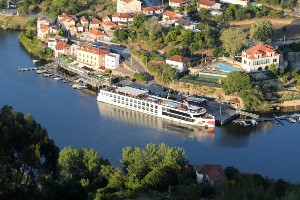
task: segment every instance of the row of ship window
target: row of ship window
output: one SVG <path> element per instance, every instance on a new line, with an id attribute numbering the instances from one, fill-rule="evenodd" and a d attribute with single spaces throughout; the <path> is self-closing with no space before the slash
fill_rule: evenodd
<path id="1" fill-rule="evenodd" d="M 124 105 L 125 105 L 135 108 L 141 109 L 147 111 L 151 111 L 153 114 L 153 105 L 151 105 L 151 108 L 143 106 L 142 106 L 139 104 L 135 104 L 131 102 L 125 101 L 125 102 L 118 99 L 113 99 L 113 102 L 120 103 Z M 156 113 L 158 112 L 157 109 L 154 109 L 155 114 Z M 155 106 L 156 108 L 158 107 L 156 106 Z"/>
<path id="2" fill-rule="evenodd" d="M 194 119 L 182 116 L 180 116 L 166 112 L 165 113 L 163 110 L 162 115 L 171 117 L 182 120 L 190 122 L 194 122 L 195 120 Z"/>
<path id="3" fill-rule="evenodd" d="M 132 102 L 136 104 L 149 107 L 153 108 L 158 109 L 158 107 L 156 104 L 155 106 L 152 104 L 144 102 L 134 99 L 128 98 L 123 97 L 125 96 L 118 96 L 114 94 L 109 94 L 110 97 L 114 97 L 114 101 L 116 99 L 124 101 L 125 100 L 127 102 L 131 102 L 132 104 Z M 108 94 L 104 94 L 107 95 L 108 97 Z"/>

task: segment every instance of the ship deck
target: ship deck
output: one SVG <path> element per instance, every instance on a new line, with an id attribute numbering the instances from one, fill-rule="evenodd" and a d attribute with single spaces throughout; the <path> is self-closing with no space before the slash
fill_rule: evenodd
<path id="1" fill-rule="evenodd" d="M 108 87 L 104 89 L 103 90 L 114 93 L 133 98 L 150 102 L 161 105 L 163 105 L 169 108 L 173 108 L 176 109 L 193 114 L 204 114 L 206 113 L 206 109 L 202 107 L 194 106 L 189 106 L 185 104 L 180 102 L 151 95 L 148 94 L 148 91 L 129 87 L 125 86 L 127 87 L 117 87 L 119 88 L 113 87 Z M 210 115 L 207 115 L 207 118 L 211 118 Z"/>

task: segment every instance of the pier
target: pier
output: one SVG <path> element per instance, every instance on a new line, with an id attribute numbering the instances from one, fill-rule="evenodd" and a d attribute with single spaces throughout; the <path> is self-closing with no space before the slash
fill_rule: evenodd
<path id="1" fill-rule="evenodd" d="M 44 67 L 34 67 L 30 68 L 19 68 L 18 70 L 19 72 L 30 71 L 36 70 L 45 69 Z"/>
<path id="2" fill-rule="evenodd" d="M 284 121 L 288 121 L 289 123 L 293 123 L 300 122 L 300 117 L 298 116 L 288 116 L 278 117 L 274 116 L 276 117 L 265 118 L 247 119 L 239 119 L 233 120 L 233 123 L 241 124 L 243 125 L 252 123 L 254 121 L 259 123 L 270 122 L 277 124 L 280 124 L 284 126 L 285 125 L 281 122 Z M 256 124 L 251 124 L 254 125 Z"/>

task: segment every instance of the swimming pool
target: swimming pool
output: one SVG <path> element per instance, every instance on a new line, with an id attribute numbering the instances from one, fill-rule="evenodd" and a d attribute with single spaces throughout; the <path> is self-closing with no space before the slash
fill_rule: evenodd
<path id="1" fill-rule="evenodd" d="M 231 72 L 235 71 L 239 71 L 239 70 L 235 68 L 230 66 L 223 63 L 215 63 L 211 65 L 216 66 L 218 67 L 220 71 Z"/>

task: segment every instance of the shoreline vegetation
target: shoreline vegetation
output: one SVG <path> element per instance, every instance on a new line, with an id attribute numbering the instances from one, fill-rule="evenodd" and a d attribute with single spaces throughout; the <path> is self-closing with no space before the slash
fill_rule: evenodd
<path id="1" fill-rule="evenodd" d="M 53 54 L 51 49 L 47 47 L 45 49 L 42 45 L 42 42 L 38 39 L 36 35 L 36 32 L 37 31 L 28 29 L 29 30 L 23 31 L 21 31 L 19 35 L 19 40 L 22 45 L 29 53 L 33 54 L 33 56 L 46 61 L 52 60 L 52 56 Z"/>
<path id="2" fill-rule="evenodd" d="M 208 182 L 197 183 L 195 169 L 189 162 L 183 148 L 179 147 L 172 147 L 165 144 L 148 144 L 144 147 L 123 147 L 119 168 L 112 166 L 109 161 L 92 149 L 81 148 L 77 149 L 66 147 L 60 150 L 48 136 L 47 130 L 37 123 L 31 115 L 25 115 L 15 111 L 9 106 L 3 106 L 0 110 L 0 167 L 1 171 L 0 176 L 1 184 L 0 199 L 39 199 L 43 200 L 58 199 L 105 200 L 116 199 L 169 199 L 176 200 L 182 199 L 191 200 L 204 198 L 225 200 L 240 199 L 284 199 L 295 200 L 300 198 L 300 184 L 288 182 L 282 179 L 275 180 L 258 174 L 244 173 L 233 167 L 225 167 L 223 179 L 212 184 Z M 200 159 L 198 164 L 203 164 Z"/>

